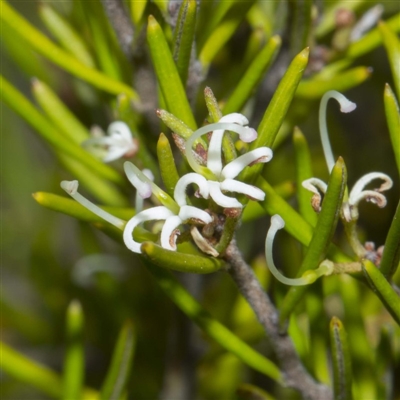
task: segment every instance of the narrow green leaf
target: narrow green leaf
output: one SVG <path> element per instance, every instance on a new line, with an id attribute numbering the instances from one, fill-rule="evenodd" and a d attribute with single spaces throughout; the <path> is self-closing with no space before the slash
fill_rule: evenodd
<path id="1" fill-rule="evenodd" d="M 110 27 L 100 0 L 95 0 L 82 3 L 84 5 L 83 9 L 87 20 L 93 42 L 94 53 L 101 70 L 110 77 L 117 80 L 122 80 L 122 75 L 121 66 L 117 57 L 119 46 L 116 44 L 117 40 L 111 33 Z"/>
<path id="2" fill-rule="evenodd" d="M 199 34 L 198 45 L 199 49 L 203 48 L 205 42 L 220 23 L 225 16 L 228 12 L 230 8 L 234 5 L 235 1 L 233 0 L 225 0 L 227 1 L 222 1 L 212 5 L 213 8 L 206 22 L 206 25 Z"/>
<path id="3" fill-rule="evenodd" d="M 295 127 L 293 135 L 293 139 L 295 154 L 296 172 L 297 194 L 297 198 L 299 206 L 299 212 L 303 217 L 311 226 L 315 226 L 317 221 L 317 215 L 311 206 L 309 192 L 302 185 L 303 181 L 312 177 L 313 176 L 310 150 L 306 138 L 298 127 Z"/>
<path id="4" fill-rule="evenodd" d="M 190 128 L 183 122 L 178 118 L 172 114 L 167 111 L 162 109 L 159 109 L 155 111 L 157 115 L 167 126 L 169 128 L 175 133 L 184 139 L 188 139 L 192 134 L 193 130 Z"/>
<path id="5" fill-rule="evenodd" d="M 88 130 L 65 105 L 51 88 L 43 82 L 37 79 L 32 79 L 32 91 L 35 98 L 38 103 L 52 121 L 60 130 L 64 135 L 79 145 L 90 136 Z"/>
<path id="6" fill-rule="evenodd" d="M 173 196 L 175 187 L 179 179 L 179 175 L 176 167 L 174 158 L 170 144 L 167 137 L 161 132 L 157 145 L 157 155 L 159 163 L 162 179 L 164 183 L 166 191 L 169 195 Z"/>
<path id="7" fill-rule="evenodd" d="M 124 185 L 125 181 L 120 174 L 108 166 L 100 162 L 80 147 L 63 136 L 26 98 L 0 75 L 0 85 L 2 89 L 0 93 L 1 97 L 5 102 L 9 106 L 29 123 L 46 141 L 52 145 L 59 151 L 79 161 L 84 165 L 96 172 L 99 175 L 113 182 Z"/>
<path id="8" fill-rule="evenodd" d="M 81 394 L 84 380 L 84 350 L 83 339 L 84 317 L 80 302 L 74 299 L 70 304 L 67 310 L 66 323 L 66 337 L 67 347 L 64 361 L 63 378 L 63 393 L 62 397 L 64 400 L 77 399 L 81 398 Z"/>
<path id="9" fill-rule="evenodd" d="M 133 99 L 138 100 L 138 96 L 132 88 L 123 83 L 113 79 L 95 69 L 87 67 L 79 61 L 73 56 L 56 45 L 14 10 L 9 6 L 7 2 L 3 0 L 1 4 L 2 8 L 0 15 L 0 19 L 16 33 L 29 43 L 34 50 L 70 73 L 100 89 L 112 94 L 116 94 L 125 93 Z"/>
<path id="10" fill-rule="evenodd" d="M 37 192 L 32 195 L 36 202 L 45 207 L 50 209 L 73 217 L 79 220 L 89 222 L 104 222 L 104 220 L 74 200 L 66 197 L 44 192 Z M 135 210 L 131 208 L 125 208 L 109 206 L 98 206 L 113 215 L 126 221 L 133 217 L 135 213 Z"/>
<path id="11" fill-rule="evenodd" d="M 209 336 L 219 344 L 222 348 L 235 355 L 244 363 L 257 371 L 266 375 L 278 382 L 282 383 L 282 376 L 280 370 L 275 364 L 253 349 L 210 315 L 186 290 L 170 272 L 165 269 L 159 268 L 149 262 L 145 262 L 146 266 L 152 274 L 162 289 L 167 295 L 178 307 L 182 311 L 192 320 Z"/>
<path id="12" fill-rule="evenodd" d="M 390 136 L 396 161 L 398 169 L 400 176 L 400 113 L 398 103 L 393 92 L 388 84 L 386 83 L 384 93 L 384 101 L 386 118 Z"/>
<path id="13" fill-rule="evenodd" d="M 298 85 L 302 77 L 308 62 L 309 48 L 306 48 L 295 57 L 286 72 L 279 84 L 258 128 L 258 136 L 251 146 L 251 150 L 262 146 L 272 147 L 273 143 L 285 116 L 294 97 Z"/>
<path id="14" fill-rule="evenodd" d="M 249 384 L 241 384 L 236 391 L 237 399 L 238 400 L 273 400 L 274 398 L 262 389 L 256 386 Z"/>
<path id="15" fill-rule="evenodd" d="M 361 84 L 370 77 L 372 73 L 372 69 L 368 67 L 357 67 L 336 75 L 323 79 L 310 79 L 300 82 L 296 93 L 296 97 L 307 99 L 319 99 L 325 93 L 330 90 L 336 90 L 342 92 L 346 91 Z"/>
<path id="16" fill-rule="evenodd" d="M 114 350 L 111 363 L 101 390 L 101 400 L 114 400 L 121 399 L 127 383 L 132 365 L 136 340 L 132 322 L 128 320 L 125 323 L 118 337 Z"/>
<path id="17" fill-rule="evenodd" d="M 363 271 L 366 278 L 371 288 L 374 292 L 380 299 L 387 310 L 392 316 L 396 322 L 400 325 L 400 299 L 398 295 L 384 276 L 380 271 L 371 261 L 364 259 L 362 262 Z"/>
<path id="18" fill-rule="evenodd" d="M 152 242 L 143 242 L 141 248 L 142 254 L 149 259 L 156 265 L 160 267 L 182 272 L 187 272 L 201 274 L 206 274 L 218 271 L 222 266 L 222 262 L 215 258 L 178 252 L 167 250 L 159 246 Z"/>
<path id="19" fill-rule="evenodd" d="M 83 64 L 88 67 L 92 68 L 96 67 L 94 61 L 85 43 L 80 36 L 70 24 L 70 23 L 60 15 L 47 3 L 39 3 L 39 15 L 47 28 L 52 34 L 61 44 L 67 51 Z"/>
<path id="20" fill-rule="evenodd" d="M 398 99 L 400 99 L 400 45 L 400 41 L 396 34 L 387 24 L 382 21 L 380 21 L 378 25 L 388 57 L 393 77 L 394 84 L 396 91 Z"/>
<path id="21" fill-rule="evenodd" d="M 209 119 L 211 123 L 216 123 L 221 119 L 223 115 L 221 111 L 217 100 L 211 88 L 207 86 L 204 90 L 205 101 L 208 111 L 209 115 Z M 223 153 L 226 164 L 234 160 L 237 156 L 235 145 L 230 134 L 226 132 L 223 137 L 222 146 Z"/>
<path id="22" fill-rule="evenodd" d="M 316 227 L 302 263 L 296 276 L 300 276 L 308 270 L 317 268 L 326 255 L 329 244 L 335 231 L 346 186 L 347 180 L 347 174 L 345 165 L 343 160 L 340 156 L 332 170 L 329 181 L 327 192 L 324 198 L 321 211 L 319 215 Z M 307 289 L 307 286 L 298 286 L 296 287 L 291 287 L 285 297 L 281 306 L 280 322 L 283 327 L 286 320 L 303 296 Z"/>
<path id="23" fill-rule="evenodd" d="M 139 1 L 135 0 L 129 0 L 130 5 L 131 9 L 131 13 L 132 19 L 135 25 L 139 25 L 140 22 L 142 18 L 147 4 L 147 0 L 143 0 Z"/>
<path id="24" fill-rule="evenodd" d="M 352 381 L 351 360 L 347 338 L 347 334 L 341 321 L 336 317 L 332 317 L 330 324 L 330 337 L 331 341 L 334 383 L 334 396 L 335 400 L 352 400 Z"/>
<path id="25" fill-rule="evenodd" d="M 310 34 L 313 23 L 312 8 L 313 3 L 312 0 L 297 1 L 295 0 L 288 0 L 288 6 L 289 16 L 288 16 L 290 31 L 290 49 L 292 55 L 296 54 L 302 49 L 310 45 Z"/>
<path id="26" fill-rule="evenodd" d="M 180 7 L 178 18 L 174 32 L 173 41 L 173 55 L 179 75 L 184 86 L 185 86 L 187 78 L 194 39 L 195 28 L 196 24 L 196 16 L 197 4 L 195 0 L 184 0 Z"/>
<path id="27" fill-rule="evenodd" d="M 163 32 L 160 26 L 154 17 L 150 15 L 148 20 L 147 35 L 147 39 L 153 63 L 161 90 L 170 112 L 175 116 L 181 120 L 192 129 L 196 129 L 196 123 L 193 115 L 184 89 L 167 42 Z"/>
<path id="28" fill-rule="evenodd" d="M 229 98 L 223 108 L 223 113 L 228 114 L 234 112 L 239 112 L 243 107 L 273 62 L 281 44 L 281 38 L 277 35 L 270 38 L 266 45 L 261 50 L 257 56 L 253 61 L 237 85 Z"/>
<path id="29" fill-rule="evenodd" d="M 386 278 L 390 279 L 396 272 L 400 265 L 400 200 L 398 205 L 386 238 L 385 244 L 380 266 L 380 271 Z"/>
<path id="30" fill-rule="evenodd" d="M 27 384 L 36 388 L 47 395 L 58 400 L 62 397 L 62 380 L 60 376 L 48 368 L 28 358 L 21 354 L 2 342 L 0 343 L 1 347 L 0 367 L 3 371 L 22 383 Z M 84 388 L 82 398 L 84 400 L 98 400 L 98 394 L 95 390 L 88 388 Z"/>

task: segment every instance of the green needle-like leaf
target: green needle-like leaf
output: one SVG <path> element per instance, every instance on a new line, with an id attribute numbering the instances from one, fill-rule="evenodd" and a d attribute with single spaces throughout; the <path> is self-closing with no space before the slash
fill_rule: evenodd
<path id="1" fill-rule="evenodd" d="M 385 46 L 389 61 L 393 77 L 395 89 L 396 89 L 397 97 L 400 101 L 400 41 L 393 30 L 392 31 L 388 25 L 381 21 L 379 24 L 379 29 L 383 39 L 383 42 Z"/>
<path id="2" fill-rule="evenodd" d="M 84 352 L 83 339 L 84 317 L 81 305 L 77 300 L 73 300 L 70 304 L 67 310 L 66 325 L 66 337 L 67 347 L 64 361 L 63 380 L 63 393 L 62 397 L 64 400 L 77 399 L 81 398 L 81 394 L 84 380 Z"/>
<path id="3" fill-rule="evenodd" d="M 232 0 L 219 2 L 217 5 L 216 10 L 213 10 L 210 21 L 209 28 L 206 29 L 206 34 L 201 37 L 207 38 L 204 46 L 202 39 L 199 46 L 200 50 L 199 59 L 205 70 L 207 70 L 214 58 L 227 42 L 231 38 L 255 1 L 252 0 L 248 1 L 233 1 Z"/>
<path id="4" fill-rule="evenodd" d="M 208 118 L 209 122 L 213 123 L 217 123 L 221 119 L 223 115 L 221 111 L 217 100 L 211 88 L 207 87 L 204 90 L 204 95 L 205 101 L 208 111 L 209 116 Z M 232 138 L 229 133 L 225 133 L 223 137 L 222 146 L 225 162 L 226 164 L 230 162 L 235 159 L 237 155 L 234 143 Z"/>
<path id="5" fill-rule="evenodd" d="M 170 272 L 165 269 L 159 268 L 149 262 L 145 262 L 146 266 L 152 274 L 162 289 L 173 302 L 210 337 L 220 345 L 224 349 L 234 354 L 243 362 L 255 370 L 268 376 L 278 382 L 282 382 L 282 376 L 278 367 L 269 360 L 254 350 L 211 316 L 187 291 Z"/>
<path id="6" fill-rule="evenodd" d="M 32 79 L 32 91 L 35 98 L 38 103 L 52 121 L 60 130 L 64 135 L 76 143 L 81 145 L 84 140 L 88 139 L 89 135 L 88 130 L 65 105 L 51 88 L 43 82 L 37 79 Z"/>
<path id="7" fill-rule="evenodd" d="M 334 396 L 335 400 L 352 400 L 352 381 L 351 360 L 347 338 L 347 334 L 341 321 L 336 317 L 332 317 L 330 324 L 330 334 L 332 354 L 334 387 Z"/>
<path id="8" fill-rule="evenodd" d="M 384 276 L 380 271 L 371 261 L 365 259 L 362 261 L 363 271 L 365 276 L 371 288 L 374 292 L 380 299 L 387 310 L 392 316 L 396 322 L 400 325 L 400 299 L 398 295 Z"/>
<path id="9" fill-rule="evenodd" d="M 133 99 L 138 100 L 138 96 L 132 88 L 123 83 L 113 79 L 92 68 L 87 67 L 79 61 L 73 56 L 56 45 L 9 6 L 7 2 L 3 0 L 1 3 L 1 8 L 0 19 L 26 41 L 34 50 L 72 74 L 100 89 L 112 94 L 116 94 L 125 93 Z"/>
<path id="10" fill-rule="evenodd" d="M 133 359 L 136 340 L 132 323 L 128 320 L 124 325 L 117 340 L 112 359 L 105 381 L 101 390 L 101 400 L 108 400 L 121 399 L 128 381 Z"/>
<path id="11" fill-rule="evenodd" d="M 240 112 L 240 111 L 255 89 L 262 79 L 274 60 L 277 53 L 278 53 L 281 43 L 281 38 L 277 35 L 270 38 L 266 45 L 261 50 L 257 56 L 253 61 L 237 85 L 229 98 L 223 108 L 224 115 L 234 112 Z"/>
<path id="12" fill-rule="evenodd" d="M 386 238 L 385 244 L 380 266 L 380 271 L 386 278 L 390 279 L 396 272 L 400 265 L 400 200 L 398 205 Z"/>
<path id="13" fill-rule="evenodd" d="M 86 44 L 72 26 L 47 3 L 39 3 L 39 14 L 42 20 L 48 29 L 67 51 L 83 64 L 94 69 L 95 65 L 93 58 L 87 48 Z"/>
<path id="14" fill-rule="evenodd" d="M 187 78 L 194 39 L 195 28 L 196 24 L 196 16 L 197 4 L 195 0 L 184 0 L 181 4 L 173 38 L 173 55 L 179 75 L 184 86 L 185 86 Z"/>
<path id="15" fill-rule="evenodd" d="M 36 388 L 47 395 L 58 400 L 62 397 L 63 389 L 63 385 L 61 377 L 53 371 L 46 367 L 26 357 L 13 349 L 4 343 L 0 343 L 1 347 L 0 369 L 20 382 L 27 384 Z M 82 400 L 98 400 L 98 394 L 94 389 L 84 388 L 82 395 Z"/>
<path id="16" fill-rule="evenodd" d="M 251 149 L 253 149 L 264 146 L 272 147 L 280 127 L 292 101 L 299 83 L 302 77 L 308 62 L 309 50 L 307 47 L 295 57 L 279 84 L 269 105 L 257 130 L 258 132 L 258 138 L 251 144 Z"/>
<path id="17" fill-rule="evenodd" d="M 318 267 L 321 261 L 325 258 L 329 244 L 335 231 L 344 194 L 347 180 L 347 174 L 345 165 L 343 159 L 340 157 L 333 168 L 331 173 L 327 191 L 322 204 L 322 208 L 320 212 L 315 230 L 303 261 L 296 276 L 300 276 L 307 271 Z M 281 307 L 280 320 L 282 327 L 290 314 L 299 302 L 307 289 L 307 286 L 298 286 L 296 287 L 291 287 L 284 300 Z"/>
<path id="18" fill-rule="evenodd" d="M 166 39 L 160 26 L 154 17 L 150 15 L 148 20 L 147 35 L 147 39 L 153 63 L 161 90 L 170 112 L 185 123 L 189 127 L 194 130 L 197 126 L 193 115 L 183 86 Z"/>
<path id="19" fill-rule="evenodd" d="M 238 388 L 236 392 L 237 398 L 237 400 L 273 400 L 274 398 L 262 389 L 256 386 L 249 384 L 241 384 Z"/>
<path id="20" fill-rule="evenodd" d="M 143 0 L 139 1 L 135 0 L 129 0 L 130 5 L 131 9 L 131 13 L 132 19 L 135 25 L 139 24 L 142 18 L 147 4 L 147 0 Z"/>
<path id="21" fill-rule="evenodd" d="M 170 144 L 167 137 L 161 132 L 157 145 L 157 155 L 160 167 L 161 174 L 165 187 L 166 192 L 173 197 L 175 187 L 179 179 L 179 175 L 176 167 L 174 158 Z"/>
<path id="22" fill-rule="evenodd" d="M 142 253 L 156 265 L 160 267 L 174 270 L 182 272 L 187 272 L 201 274 L 206 274 L 218 271 L 222 266 L 222 262 L 216 258 L 184 253 L 167 250 L 159 246 L 152 242 L 144 242 L 141 247 Z"/>
<path id="23" fill-rule="evenodd" d="M 310 150 L 306 138 L 298 127 L 295 127 L 293 136 L 293 140 L 295 152 L 296 172 L 297 194 L 297 198 L 299 206 L 299 212 L 310 225 L 315 226 L 317 221 L 317 216 L 310 203 L 310 195 L 309 191 L 302 187 L 302 183 L 303 181 L 312 177 L 313 176 Z"/>
<path id="24" fill-rule="evenodd" d="M 328 77 L 325 79 L 311 79 L 300 82 L 296 93 L 296 97 L 307 99 L 317 99 L 321 98 L 323 94 L 330 90 L 336 90 L 342 92 L 346 91 L 362 83 L 370 77 L 372 73 L 372 69 L 367 67 L 357 67 L 332 77 Z"/>
<path id="25" fill-rule="evenodd" d="M 66 154 L 72 158 L 77 160 L 94 171 L 99 175 L 113 182 L 124 185 L 125 181 L 122 176 L 110 167 L 100 162 L 76 144 L 62 135 L 60 133 L 26 98 L 0 75 L 0 83 L 2 90 L 0 94 L 5 103 L 28 122 L 45 140 L 52 145 L 59 151 Z"/>
<path id="26" fill-rule="evenodd" d="M 399 174 L 400 176 L 400 113 L 398 103 L 393 92 L 388 84 L 386 83 L 384 93 L 384 101 L 386 118 L 390 136 L 397 165 Z"/>

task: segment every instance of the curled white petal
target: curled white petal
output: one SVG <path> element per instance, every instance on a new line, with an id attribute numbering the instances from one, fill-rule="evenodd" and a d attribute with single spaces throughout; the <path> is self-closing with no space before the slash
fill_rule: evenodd
<path id="1" fill-rule="evenodd" d="M 202 197 L 206 199 L 209 197 L 209 189 L 207 181 L 203 176 L 197 173 L 189 173 L 182 176 L 178 181 L 175 187 L 174 192 L 174 198 L 178 205 L 182 206 L 186 205 L 186 189 L 188 185 L 193 183 L 197 185 L 199 189 L 199 192 Z"/>
<path id="2" fill-rule="evenodd" d="M 365 200 L 369 202 L 371 202 L 377 205 L 381 208 L 385 207 L 387 203 L 386 197 L 382 194 L 376 191 L 370 190 L 364 190 L 366 191 L 359 192 L 358 195 L 354 195 L 349 203 L 350 206 L 356 206 L 358 205 L 360 201 Z"/>
<path id="3" fill-rule="evenodd" d="M 137 242 L 133 239 L 133 234 L 135 227 L 142 223 L 146 221 L 153 220 L 165 220 L 175 214 L 167 208 L 163 206 L 158 206 L 143 211 L 137 214 L 127 222 L 123 234 L 123 239 L 126 246 L 132 251 L 137 253 L 141 253 L 141 243 Z"/>
<path id="4" fill-rule="evenodd" d="M 372 182 L 374 180 L 379 179 L 383 180 L 383 184 L 378 188 L 373 190 L 376 192 L 380 192 L 385 191 L 391 188 L 393 184 L 392 179 L 387 175 L 383 173 L 377 172 L 373 172 L 367 174 L 363 176 L 356 182 L 351 191 L 349 197 L 349 204 L 356 204 L 359 200 L 357 201 L 360 197 L 365 186 Z"/>
<path id="5" fill-rule="evenodd" d="M 325 194 L 327 190 L 327 184 L 323 181 L 317 178 L 310 178 L 302 182 L 302 186 L 306 189 L 318 195 L 320 195 L 320 191 L 324 194 Z"/>
<path id="6" fill-rule="evenodd" d="M 185 143 L 185 151 L 187 159 L 189 164 L 193 170 L 199 173 L 204 173 L 204 167 L 197 163 L 196 159 L 191 150 L 194 143 L 198 138 L 207 133 L 217 130 L 227 130 L 238 133 L 240 135 L 242 132 L 247 133 L 247 128 L 235 123 L 218 122 L 204 126 L 195 131 Z M 212 176 L 213 172 L 207 169 Z"/>
<path id="7" fill-rule="evenodd" d="M 62 181 L 60 185 L 62 189 L 66 191 L 70 196 L 83 206 L 88 209 L 96 215 L 113 225 L 120 229 L 123 229 L 125 223 L 126 222 L 110 214 L 91 202 L 83 196 L 77 191 L 80 183 L 76 180 L 73 181 Z"/>
<path id="8" fill-rule="evenodd" d="M 208 183 L 210 191 L 210 196 L 214 201 L 214 202 L 222 207 L 227 208 L 241 208 L 243 207 L 241 203 L 236 199 L 225 195 L 221 192 L 220 184 L 221 183 L 212 181 L 208 181 Z"/>
<path id="9" fill-rule="evenodd" d="M 152 182 L 146 175 L 130 162 L 124 162 L 124 169 L 127 177 L 130 182 L 136 189 L 139 194 L 142 198 L 149 198 L 152 193 Z"/>
<path id="10" fill-rule="evenodd" d="M 283 219 L 277 214 L 271 217 L 271 225 L 267 233 L 267 236 L 265 242 L 265 250 L 267 265 L 269 269 L 276 279 L 283 283 L 287 285 L 296 286 L 306 285 L 310 283 L 308 279 L 303 277 L 299 278 L 288 278 L 283 275 L 279 271 L 276 267 L 273 258 L 273 242 L 277 231 L 283 228 L 285 224 Z"/>
<path id="11" fill-rule="evenodd" d="M 236 180 L 230 179 L 225 179 L 220 186 L 221 190 L 233 192 L 240 193 L 244 194 L 252 199 L 260 201 L 264 200 L 266 194 L 262 190 L 256 187 Z"/>
<path id="12" fill-rule="evenodd" d="M 253 163 L 258 162 L 265 163 L 270 161 L 273 157 L 273 153 L 271 149 L 267 147 L 260 147 L 242 155 L 232 161 L 223 168 L 221 175 L 225 178 L 235 178 L 244 168 Z"/>
<path id="13" fill-rule="evenodd" d="M 192 219 L 199 220 L 205 224 L 211 223 L 212 221 L 212 217 L 206 212 L 196 207 L 184 205 L 180 208 L 179 215 L 182 221 L 187 221 L 185 220 Z"/>
<path id="14" fill-rule="evenodd" d="M 213 172 L 217 177 L 220 175 L 222 168 L 222 142 L 225 129 L 219 129 L 213 131 L 209 145 L 207 156 L 207 168 Z M 223 116 L 218 122 L 221 123 L 234 123 L 238 124 L 242 126 L 248 123 L 247 118 L 241 114 L 237 113 L 234 113 Z"/>
<path id="15" fill-rule="evenodd" d="M 321 100 L 319 111 L 319 124 L 321 139 L 325 157 L 329 172 L 330 172 L 335 164 L 334 158 L 330 143 L 329 138 L 326 120 L 326 110 L 329 99 L 333 98 L 339 102 L 341 112 L 348 113 L 352 111 L 356 108 L 356 104 L 350 101 L 343 95 L 337 91 L 331 90 L 324 94 Z"/>
<path id="16" fill-rule="evenodd" d="M 174 211 L 176 215 L 179 211 L 179 207 L 175 201 L 165 192 L 160 188 L 148 177 L 133 164 L 129 162 L 124 162 L 124 169 L 127 176 L 130 181 L 134 176 L 138 176 L 141 181 L 149 184 L 151 188 L 151 191 L 163 205 Z"/>
<path id="17" fill-rule="evenodd" d="M 162 229 L 160 239 L 161 246 L 165 249 L 175 251 L 176 249 L 176 241 L 178 234 L 176 230 L 182 222 L 181 217 L 174 215 L 167 218 Z"/>

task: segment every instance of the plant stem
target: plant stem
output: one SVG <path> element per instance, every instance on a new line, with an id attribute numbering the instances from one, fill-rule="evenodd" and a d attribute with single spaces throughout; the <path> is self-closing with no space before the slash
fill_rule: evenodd
<path id="1" fill-rule="evenodd" d="M 280 334 L 278 323 L 279 319 L 277 310 L 261 286 L 258 280 L 250 267 L 244 260 L 241 253 L 238 248 L 234 239 L 226 250 L 224 259 L 229 263 L 228 271 L 237 285 L 239 290 L 248 302 L 255 313 L 258 319 L 265 331 L 275 352 L 284 376 L 285 383 L 289 387 L 298 390 L 305 399 L 316 400 L 324 399 L 328 400 L 333 398 L 332 391 L 326 386 L 318 383 L 307 373 L 296 352 L 291 338 L 286 334 Z"/>

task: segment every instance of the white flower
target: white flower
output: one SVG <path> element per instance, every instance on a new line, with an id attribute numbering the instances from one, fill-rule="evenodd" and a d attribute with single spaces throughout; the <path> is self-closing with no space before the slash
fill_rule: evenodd
<path id="1" fill-rule="evenodd" d="M 104 134 L 99 137 L 90 138 L 82 144 L 88 151 L 98 156 L 105 162 L 110 162 L 123 157 L 132 157 L 138 152 L 138 144 L 137 140 L 133 138 L 130 130 L 125 122 L 117 121 L 110 124 L 107 131 L 108 135 L 106 137 Z"/>
<path id="2" fill-rule="evenodd" d="M 278 280 L 286 285 L 297 286 L 307 285 L 312 283 L 321 276 L 331 274 L 333 270 L 333 263 L 326 260 L 321 263 L 317 269 L 307 271 L 299 278 L 287 278 L 279 271 L 275 265 L 273 258 L 273 243 L 276 233 L 285 226 L 285 221 L 277 214 L 271 217 L 271 224 L 266 236 L 265 245 L 265 250 L 267 265 L 270 271 L 274 276 Z"/>
<path id="3" fill-rule="evenodd" d="M 342 217 L 347 222 L 358 220 L 358 205 L 361 200 L 365 200 L 376 204 L 381 208 L 386 206 L 386 198 L 381 192 L 385 191 L 391 188 L 393 183 L 391 178 L 386 174 L 378 172 L 371 172 L 360 178 L 355 184 L 350 192 L 348 199 L 343 202 L 342 209 Z M 326 111 L 328 100 L 332 98 L 336 99 L 339 103 L 341 107 L 341 111 L 346 113 L 353 111 L 356 107 L 355 103 L 350 102 L 347 98 L 340 93 L 335 91 L 328 91 L 322 98 L 320 106 L 319 115 L 320 134 L 325 157 L 329 171 L 331 171 L 335 163 L 330 143 L 326 122 Z M 321 196 L 320 193 L 326 193 L 327 188 L 327 184 L 318 178 L 311 178 L 302 182 L 302 186 L 314 193 L 312 200 L 312 206 L 317 212 L 320 211 Z M 365 186 L 377 178 L 385 181 L 379 188 L 371 190 L 364 190 Z"/>
<path id="4" fill-rule="evenodd" d="M 137 253 L 141 253 L 141 244 L 133 239 L 133 233 L 135 228 L 140 224 L 148 221 L 165 220 L 161 233 L 160 240 L 161 246 L 166 249 L 176 251 L 176 239 L 179 234 L 178 227 L 189 220 L 195 223 L 207 224 L 212 222 L 212 218 L 207 212 L 192 206 L 187 205 L 185 201 L 178 204 L 157 186 L 153 183 L 151 179 L 145 175 L 131 163 L 125 162 L 124 167 L 128 178 L 142 196 L 146 198 L 153 194 L 165 205 L 158 206 L 147 209 L 138 213 L 127 222 L 113 216 L 92 203 L 77 192 L 78 186 L 78 181 L 62 181 L 61 186 L 68 194 L 85 207 L 100 217 L 123 231 L 123 239 L 126 246 L 132 251 Z"/>
<path id="5" fill-rule="evenodd" d="M 198 223 L 207 224 L 212 222 L 212 217 L 206 212 L 198 208 L 186 205 L 186 197 L 178 200 L 174 194 L 175 201 L 169 198 L 167 202 L 166 194 L 159 188 L 147 177 L 131 163 L 125 161 L 124 167 L 127 177 L 138 190 L 142 190 L 143 194 L 148 197 L 153 193 L 157 197 L 164 203 L 164 206 L 157 206 L 140 212 L 130 219 L 127 223 L 124 230 L 123 237 L 126 246 L 132 251 L 137 253 L 141 253 L 140 244 L 133 239 L 133 231 L 138 225 L 147 221 L 161 220 L 165 220 L 161 233 L 160 242 L 162 247 L 169 250 L 176 250 L 176 239 L 179 234 L 178 227 L 189 220 L 193 220 Z M 180 180 L 185 180 L 186 174 Z"/>
<path id="6" fill-rule="evenodd" d="M 199 187 L 200 194 L 205 198 L 211 197 L 215 203 L 225 208 L 243 208 L 242 204 L 236 199 L 225 195 L 223 191 L 228 192 L 232 192 L 244 194 L 249 197 L 256 200 L 263 200 L 265 196 L 264 192 L 254 186 L 238 181 L 234 179 L 245 167 L 260 162 L 264 163 L 270 161 L 273 154 L 271 149 L 267 147 L 261 147 L 240 156 L 223 167 L 222 160 L 222 142 L 224 131 L 227 130 L 235 132 L 239 134 L 242 141 L 251 142 L 257 138 L 257 132 L 252 128 L 244 126 L 249 122 L 242 114 L 234 113 L 222 117 L 218 123 L 208 125 L 197 130 L 192 135 L 186 142 L 186 156 L 189 163 L 195 173 L 187 174 L 185 179 L 181 179 L 175 189 L 175 197 L 177 201 L 185 196 L 186 187 L 192 183 L 196 183 Z M 213 132 L 209 145 L 207 156 L 207 166 L 205 167 L 198 164 L 191 149 L 195 141 L 201 136 L 211 131 Z"/>

